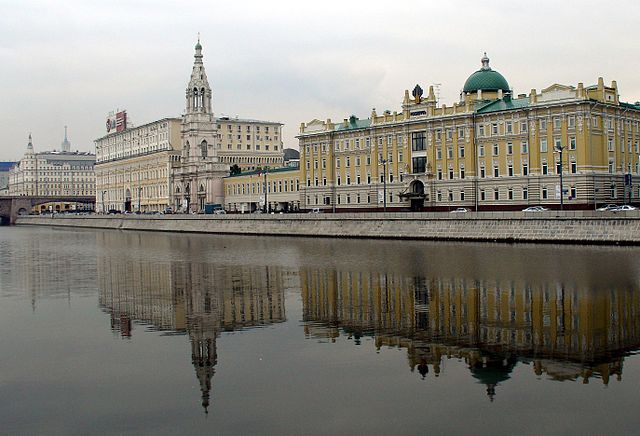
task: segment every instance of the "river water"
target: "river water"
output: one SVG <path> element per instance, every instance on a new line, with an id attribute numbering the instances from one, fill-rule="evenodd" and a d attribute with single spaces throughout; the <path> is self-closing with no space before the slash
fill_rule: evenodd
<path id="1" fill-rule="evenodd" d="M 417 242 L 198 235 L 61 229 L 40 227 L 0 227 L 0 434 L 448 434 L 635 434 L 640 423 L 637 405 L 640 368 L 640 254 L 639 248 Z"/>

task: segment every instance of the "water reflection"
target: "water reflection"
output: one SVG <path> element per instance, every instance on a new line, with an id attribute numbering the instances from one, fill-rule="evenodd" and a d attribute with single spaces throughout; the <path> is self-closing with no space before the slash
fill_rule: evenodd
<path id="1" fill-rule="evenodd" d="M 557 380 L 581 380 L 585 384 L 595 377 L 607 385 L 612 377 L 621 380 L 624 357 L 640 347 L 640 293 L 623 289 L 594 290 L 553 281 L 487 280 L 398 274 L 393 272 L 338 268 L 328 270 L 306 266 L 301 272 L 304 328 L 307 337 L 334 342 L 341 335 L 352 338 L 358 346 L 363 336 L 375 337 L 376 347 L 390 346 L 406 349 L 409 367 L 423 378 L 443 375 L 443 359 L 463 359 L 475 380 L 485 385 L 488 397 L 493 400 L 498 385 L 507 381 L 517 365 L 529 365 L 535 374 Z"/>
<path id="2" fill-rule="evenodd" d="M 191 345 L 191 360 L 200 386 L 203 409 L 208 412 L 212 387 L 212 380 L 217 362 L 216 340 L 222 332 L 233 331 L 264 326 L 285 321 L 283 274 L 282 268 L 273 266 L 222 265 L 204 261 L 184 260 L 186 254 L 208 249 L 203 243 L 194 247 L 192 241 L 175 238 L 146 238 L 144 245 L 137 235 L 125 235 L 117 233 L 98 234 L 98 252 L 99 302 L 101 308 L 110 315 L 111 329 L 126 340 L 132 338 L 135 325 L 146 326 L 147 330 L 163 331 L 167 334 L 187 334 Z M 164 261 L 160 259 L 146 260 L 149 256 L 139 257 L 136 252 L 147 248 L 150 240 L 160 245 L 153 249 L 170 254 L 175 260 Z M 129 252 L 120 253 L 119 248 L 126 246 Z"/>

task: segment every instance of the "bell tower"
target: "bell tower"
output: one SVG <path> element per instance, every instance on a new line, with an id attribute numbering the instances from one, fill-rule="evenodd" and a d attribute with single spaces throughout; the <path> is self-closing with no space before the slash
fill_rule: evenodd
<path id="1" fill-rule="evenodd" d="M 195 49 L 194 62 L 189 82 L 186 89 L 186 104 L 181 127 L 182 147 L 182 158 L 184 162 L 206 160 L 213 162 L 218 162 L 216 145 L 217 133 L 215 120 L 212 108 L 212 92 L 209 85 L 203 61 L 202 47 L 199 36 Z"/>

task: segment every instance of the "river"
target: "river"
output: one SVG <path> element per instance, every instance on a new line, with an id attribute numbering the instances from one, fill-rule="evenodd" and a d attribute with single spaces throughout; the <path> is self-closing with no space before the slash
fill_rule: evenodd
<path id="1" fill-rule="evenodd" d="M 627 434 L 636 432 L 640 422 L 636 407 L 640 374 L 640 248 L 291 238 L 176 234 L 106 230 L 83 230 L 20 226 L 0 228 L 0 433 L 7 434 L 470 434 Z"/>

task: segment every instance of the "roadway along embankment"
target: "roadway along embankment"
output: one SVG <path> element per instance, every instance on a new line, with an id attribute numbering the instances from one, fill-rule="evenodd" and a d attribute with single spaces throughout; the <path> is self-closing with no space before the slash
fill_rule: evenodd
<path id="1" fill-rule="evenodd" d="M 584 211 L 558 213 L 550 211 L 541 213 L 503 212 L 489 212 L 457 214 L 437 213 L 355 213 L 351 214 L 201 215 L 76 215 L 38 216 L 22 216 L 17 219 L 17 225 L 35 225 L 84 228 L 197 233 L 315 237 L 446 240 L 492 241 L 540 243 L 567 243 L 640 245 L 640 213 L 636 211 L 615 214 Z"/>

